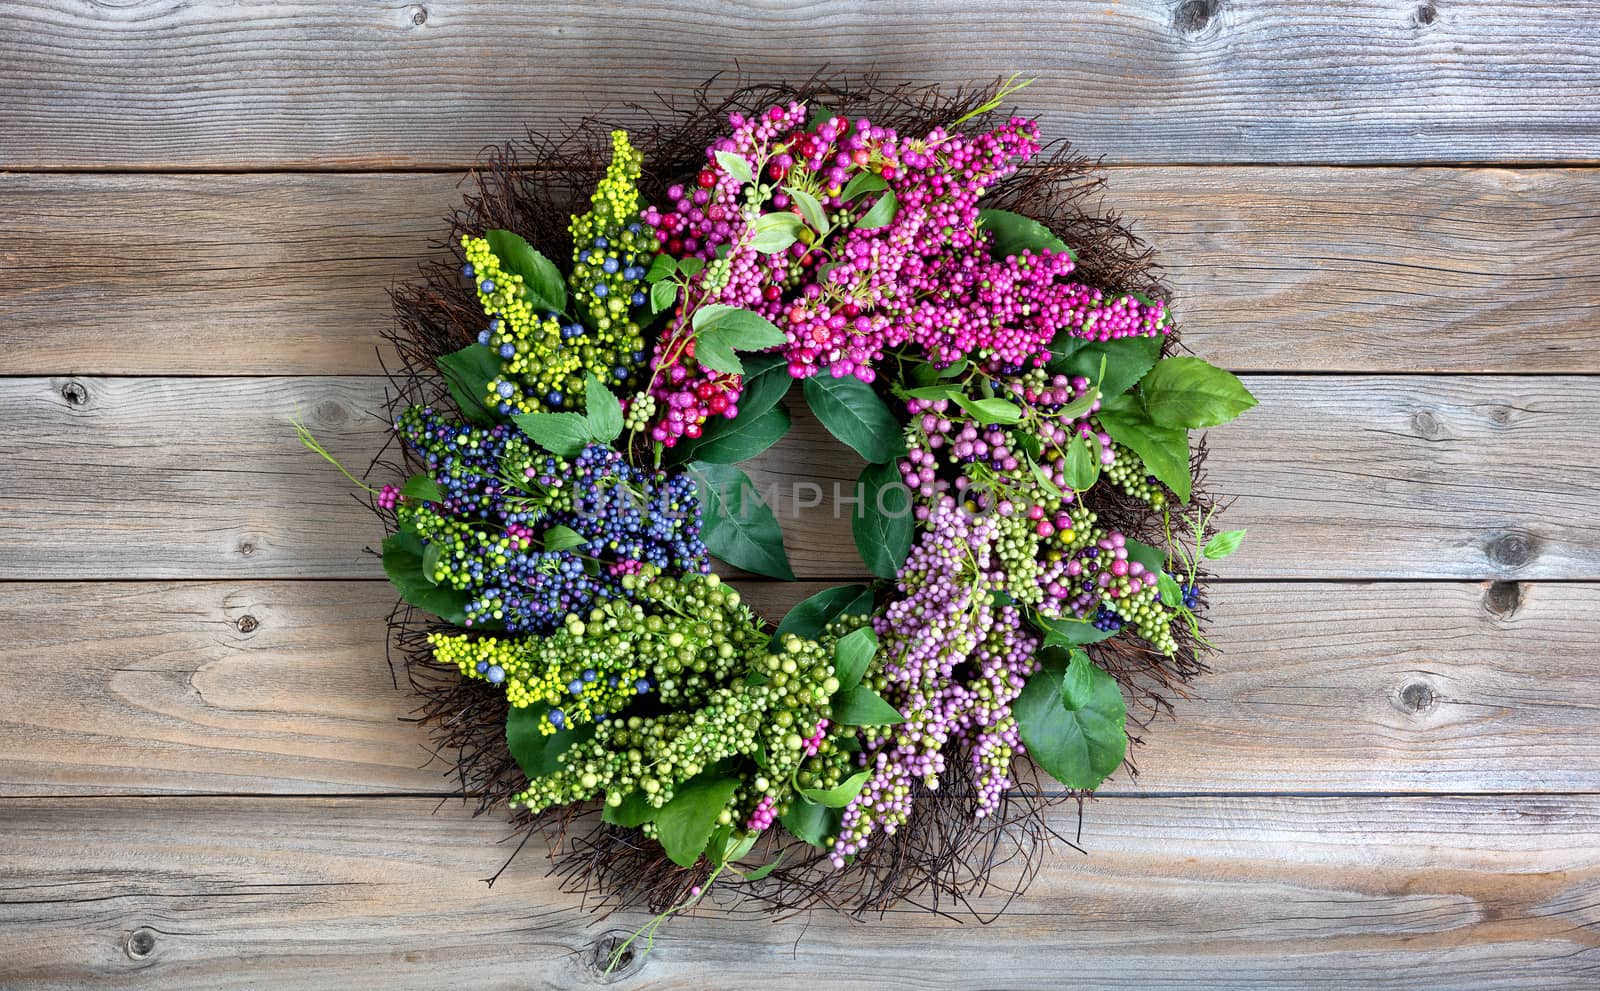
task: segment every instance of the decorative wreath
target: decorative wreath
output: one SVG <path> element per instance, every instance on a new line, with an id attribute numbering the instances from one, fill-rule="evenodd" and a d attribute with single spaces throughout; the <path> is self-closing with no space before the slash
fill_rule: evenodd
<path id="1" fill-rule="evenodd" d="M 548 839 L 554 869 L 571 888 L 670 914 L 699 902 L 714 880 L 781 911 L 818 904 L 863 913 L 909 899 L 965 901 L 1004 865 L 1020 891 L 1051 838 L 1047 806 L 1091 791 L 1127 760 L 1127 744 L 1205 664 L 1200 617 L 1205 562 L 1233 552 L 1244 532 L 1213 533 L 1189 432 L 1225 423 L 1256 403 L 1234 375 L 1176 351 L 1177 333 L 1144 247 L 1118 223 L 1089 209 L 1100 175 L 1064 145 L 1044 150 L 1034 120 L 992 117 L 1016 85 L 950 93 L 867 81 L 747 86 L 725 100 L 657 110 L 632 134 L 587 120 L 567 135 L 493 151 L 452 223 L 460 257 L 397 292 L 395 429 L 412 476 L 368 492 L 390 526 L 382 563 L 403 601 L 390 622 L 439 748 L 481 811 L 507 801 L 523 827 Z M 854 539 L 874 582 L 822 590 L 771 624 L 712 570 L 712 557 L 750 573 L 792 580 L 778 521 L 739 465 L 781 439 L 792 422 L 785 402 L 794 385 L 815 418 L 866 462 L 852 506 Z"/>

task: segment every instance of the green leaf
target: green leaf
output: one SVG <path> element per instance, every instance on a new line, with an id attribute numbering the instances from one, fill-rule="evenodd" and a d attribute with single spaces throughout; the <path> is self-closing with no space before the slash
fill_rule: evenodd
<path id="1" fill-rule="evenodd" d="M 542 536 L 543 549 L 548 552 L 561 551 L 583 546 L 588 543 L 587 539 L 571 528 L 563 525 L 555 525 L 546 530 Z"/>
<path id="2" fill-rule="evenodd" d="M 711 553 L 732 565 L 757 574 L 788 580 L 795 579 L 784 550 L 781 530 L 770 508 L 762 502 L 753 485 L 742 470 L 730 465 L 695 462 L 689 468 L 696 482 L 702 509 L 702 539 Z"/>
<path id="3" fill-rule="evenodd" d="M 592 439 L 590 423 L 586 415 L 575 413 L 528 413 L 512 416 L 513 420 L 522 432 L 546 450 L 560 456 L 569 457 L 578 454 Z"/>
<path id="4" fill-rule="evenodd" d="M 830 227 L 824 208 L 816 196 L 806 191 L 785 186 L 784 190 L 800 210 L 807 224 L 820 233 L 826 234 Z"/>
<path id="5" fill-rule="evenodd" d="M 1158 573 L 1158 585 L 1160 601 L 1169 608 L 1175 608 L 1182 604 L 1183 598 L 1182 588 L 1176 580 L 1167 571 L 1163 570 Z"/>
<path id="6" fill-rule="evenodd" d="M 791 424 L 790 415 L 784 407 L 778 406 L 752 417 L 745 415 L 742 409 L 738 418 L 732 421 L 722 420 L 718 430 L 709 437 L 704 432 L 692 451 L 692 458 L 700 461 L 723 464 L 735 464 L 748 460 L 765 451 L 785 435 Z"/>
<path id="7" fill-rule="evenodd" d="M 760 835 L 760 832 L 748 832 L 741 834 L 733 834 L 732 827 L 724 827 L 729 829 L 731 835 L 723 841 L 722 849 L 714 854 L 708 854 L 715 864 L 720 865 L 735 861 L 747 855 L 754 846 Z M 717 837 L 713 836 L 713 845 Z"/>
<path id="8" fill-rule="evenodd" d="M 828 790 L 798 788 L 797 791 L 809 802 L 830 808 L 844 808 L 858 795 L 873 773 L 869 770 L 862 770 L 853 775 L 840 784 Z"/>
<path id="9" fill-rule="evenodd" d="M 654 284 L 671 278 L 678 269 L 678 262 L 670 255 L 663 253 L 655 256 L 645 275 L 645 281 Z"/>
<path id="10" fill-rule="evenodd" d="M 753 311 L 723 304 L 708 304 L 698 308 L 693 315 L 691 323 L 696 333 L 697 355 L 699 343 L 709 337 L 714 337 L 731 348 L 743 351 L 756 351 L 780 346 L 786 342 L 785 334 L 770 321 Z"/>
<path id="11" fill-rule="evenodd" d="M 1062 358 L 1053 359 L 1047 367 L 1050 372 L 1070 376 L 1082 376 L 1100 384 L 1102 402 L 1122 395 L 1149 372 L 1159 356 L 1162 341 L 1161 337 L 1125 337 L 1104 341 L 1083 341 L 1068 354 Z"/>
<path id="12" fill-rule="evenodd" d="M 826 850 L 832 846 L 827 841 L 829 837 L 837 836 L 842 818 L 842 809 L 832 809 L 799 798 L 790 802 L 790 811 L 781 817 L 781 823 L 792 835 L 814 847 Z"/>
<path id="13" fill-rule="evenodd" d="M 1116 630 L 1100 630 L 1087 620 L 1061 619 L 1057 620 L 1035 617 L 1035 621 L 1045 633 L 1042 647 L 1064 647 L 1068 648 L 1100 642 L 1115 636 Z"/>
<path id="14" fill-rule="evenodd" d="M 1053 649 L 1043 654 L 1044 669 L 1030 677 L 1012 708 L 1024 743 L 1038 765 L 1067 788 L 1093 790 L 1121 764 L 1126 751 L 1125 704 L 1116 680 L 1093 664 L 1080 648 L 1069 653 Z"/>
<path id="15" fill-rule="evenodd" d="M 870 626 L 863 626 L 838 640 L 835 646 L 835 676 L 840 683 L 840 692 L 851 691 L 860 684 L 879 646 L 876 634 Z"/>
<path id="16" fill-rule="evenodd" d="M 445 379 L 448 388 L 463 416 L 470 423 L 480 426 L 491 426 L 498 421 L 495 413 L 484 402 L 488 392 L 488 383 L 501 374 L 502 361 L 488 346 L 473 344 L 437 359 L 437 365 Z"/>
<path id="17" fill-rule="evenodd" d="M 838 439 L 855 450 L 870 463 L 887 462 L 905 453 L 905 441 L 901 425 L 870 385 L 853 376 L 836 377 L 823 373 L 803 379 L 803 391 L 810 406 L 824 426 Z"/>
<path id="18" fill-rule="evenodd" d="M 1237 551 L 1246 533 L 1245 529 L 1237 529 L 1219 533 L 1206 543 L 1202 551 L 1203 556 L 1209 560 L 1217 560 L 1225 558 Z"/>
<path id="19" fill-rule="evenodd" d="M 950 401 L 957 401 L 965 396 L 960 387 L 954 384 L 945 383 L 929 385 L 905 390 L 904 395 L 909 398 L 933 401 L 943 400 Z"/>
<path id="20" fill-rule="evenodd" d="M 585 398 L 590 437 L 595 441 L 608 444 L 620 436 L 624 425 L 622 408 L 618 398 L 591 372 L 586 378 Z"/>
<path id="21" fill-rule="evenodd" d="M 1133 451 L 1143 463 L 1147 471 L 1173 491 L 1181 502 L 1187 503 L 1191 494 L 1192 478 L 1190 472 L 1189 444 L 1187 432 L 1183 429 L 1162 427 L 1151 423 L 1140 411 L 1134 413 L 1103 411 L 1096 416 L 1102 428 L 1119 444 Z"/>
<path id="22" fill-rule="evenodd" d="M 660 810 L 649 802 L 647 796 L 641 791 L 634 791 L 625 796 L 620 805 L 615 807 L 608 804 L 604 805 L 602 813 L 602 821 L 610 824 L 633 828 L 653 820 Z"/>
<path id="23" fill-rule="evenodd" d="M 483 235 L 505 270 L 522 277 L 528 301 L 534 308 L 557 313 L 565 312 L 567 301 L 565 280 L 556 265 L 529 245 L 522 237 L 506 230 L 489 230 Z"/>
<path id="24" fill-rule="evenodd" d="M 409 499 L 436 502 L 443 502 L 443 494 L 437 484 L 429 475 L 420 473 L 410 477 L 400 491 L 402 496 Z"/>
<path id="25" fill-rule="evenodd" d="M 1023 431 L 1012 435 L 1012 443 L 1031 460 L 1036 461 L 1041 457 L 1043 449 L 1042 440 L 1037 434 L 1027 431 Z"/>
<path id="26" fill-rule="evenodd" d="M 448 623 L 458 626 L 467 626 L 465 608 L 470 597 L 466 592 L 433 583 L 424 567 L 425 548 L 414 530 L 403 529 L 384 539 L 382 560 L 386 576 L 405 602 L 434 615 Z"/>
<path id="27" fill-rule="evenodd" d="M 754 182 L 754 176 L 751 164 L 745 157 L 735 152 L 723 150 L 715 152 L 715 159 L 725 172 L 743 184 L 749 184 Z"/>
<path id="28" fill-rule="evenodd" d="M 713 336 L 696 340 L 694 357 L 699 364 L 714 371 L 732 375 L 743 375 L 744 367 L 732 348 L 723 339 Z"/>
<path id="29" fill-rule="evenodd" d="M 1050 472 L 1046 471 L 1040 464 L 1030 458 L 1029 465 L 1030 472 L 1048 496 L 1058 501 L 1063 500 L 1064 494 L 1056 484 Z"/>
<path id="30" fill-rule="evenodd" d="M 1165 554 L 1157 548 L 1140 541 L 1129 538 L 1124 541 L 1128 560 L 1139 562 L 1148 571 L 1159 573 L 1165 568 L 1166 558 Z"/>
<path id="31" fill-rule="evenodd" d="M 870 172 L 862 172 L 852 177 L 842 189 L 840 196 L 841 202 L 847 202 L 863 194 L 888 189 L 888 184 L 881 174 Z"/>
<path id="32" fill-rule="evenodd" d="M 677 265 L 677 270 L 687 278 L 692 278 L 703 270 L 705 266 L 705 262 L 700 258 L 691 256 L 680 260 Z"/>
<path id="33" fill-rule="evenodd" d="M 877 201 L 854 225 L 856 229 L 867 230 L 881 228 L 891 223 L 898 209 L 898 201 L 893 189 L 885 191 Z"/>
<path id="34" fill-rule="evenodd" d="M 437 542 L 430 542 L 425 545 L 422 560 L 422 574 L 425 580 L 436 585 L 439 583 L 437 577 L 439 560 L 443 553 L 441 545 Z"/>
<path id="35" fill-rule="evenodd" d="M 508 713 L 506 723 L 506 739 L 511 753 L 524 773 L 531 779 L 551 774 L 562 768 L 558 758 L 572 746 L 593 737 L 596 727 L 592 722 L 576 728 L 563 729 L 551 734 L 541 733 L 540 726 L 546 723 L 551 707 L 541 702 L 527 707 L 513 707 Z"/>
<path id="36" fill-rule="evenodd" d="M 738 780 L 718 770 L 708 770 L 677 786 L 672 800 L 662 807 L 655 819 L 661 845 L 672 860 L 681 866 L 690 867 L 696 863 L 711 837 L 718 817 L 738 786 Z"/>
<path id="37" fill-rule="evenodd" d="M 826 589 L 811 596 L 794 606 L 780 623 L 774 636 L 774 643 L 789 634 L 808 639 L 818 639 L 829 623 L 841 615 L 870 614 L 872 606 L 872 591 L 863 585 L 855 584 Z"/>
<path id="38" fill-rule="evenodd" d="M 1099 478 L 1101 470 L 1099 441 L 1077 434 L 1069 441 L 1065 455 L 1064 476 L 1067 484 L 1077 493 L 1087 492 Z"/>
<path id="39" fill-rule="evenodd" d="M 780 211 L 760 215 L 751 226 L 751 235 L 749 244 L 752 249 L 763 254 L 773 254 L 784 250 L 796 242 L 805 226 L 803 220 L 794 214 Z"/>
<path id="40" fill-rule="evenodd" d="M 972 399 L 960 395 L 954 398 L 958 405 L 982 425 L 1007 424 L 1019 422 L 1022 415 L 1021 408 L 1006 400 L 998 398 Z"/>
<path id="41" fill-rule="evenodd" d="M 888 579 L 895 578 L 906 559 L 913 541 L 916 524 L 912 507 L 912 498 L 895 463 L 868 465 L 858 478 L 861 502 L 852 520 L 852 531 L 860 556 L 873 575 Z"/>
<path id="42" fill-rule="evenodd" d="M 679 288 L 676 282 L 669 280 L 663 280 L 652 285 L 650 292 L 650 303 L 652 312 L 658 313 L 672 306 L 677 298 Z"/>
<path id="43" fill-rule="evenodd" d="M 741 362 L 745 369 L 738 401 L 738 414 L 735 418 L 713 417 L 706 422 L 700 439 L 683 439 L 666 453 L 670 464 L 684 463 L 700 457 L 699 451 L 712 445 L 726 434 L 743 433 L 766 414 L 777 408 L 787 418 L 787 411 L 777 406 L 794 381 L 788 372 L 787 361 L 781 354 L 751 354 Z M 706 457 L 702 460 L 732 463 L 755 456 L 723 457 L 721 448 L 712 448 L 715 457 Z M 762 429 L 770 431 L 776 428 L 776 422 L 763 423 Z"/>
<path id="44" fill-rule="evenodd" d="M 896 724 L 904 721 L 904 717 L 891 705 L 874 691 L 862 684 L 848 691 L 842 690 L 833 697 L 831 717 L 835 723 L 854 726 L 879 726 Z"/>
<path id="45" fill-rule="evenodd" d="M 741 877 L 746 881 L 751 882 L 758 881 L 766 877 L 781 864 L 783 857 L 783 851 L 779 851 L 777 858 L 767 864 L 747 872 L 741 872 Z"/>
<path id="46" fill-rule="evenodd" d="M 970 362 L 966 359 L 961 359 L 938 371 L 939 378 L 953 378 L 962 374 L 970 367 Z"/>
<path id="47" fill-rule="evenodd" d="M 1147 415 L 1157 425 L 1175 428 L 1195 429 L 1216 426 L 1230 421 L 1246 410 L 1257 405 L 1257 401 L 1237 377 L 1198 358 L 1181 356 L 1162 359 L 1140 381 L 1140 392 Z"/>
<path id="48" fill-rule="evenodd" d="M 994 209 L 982 209 L 979 216 L 982 228 L 994 234 L 990 249 L 991 256 L 997 259 L 1021 255 L 1026 250 L 1036 254 L 1046 251 L 1056 254 L 1065 254 L 1076 260 L 1076 253 L 1038 221 L 1009 211 Z"/>

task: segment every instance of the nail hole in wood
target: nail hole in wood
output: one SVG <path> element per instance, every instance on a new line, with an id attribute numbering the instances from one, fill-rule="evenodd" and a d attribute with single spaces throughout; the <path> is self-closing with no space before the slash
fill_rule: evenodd
<path id="1" fill-rule="evenodd" d="M 1220 6 L 1219 0 L 1185 0 L 1177 8 L 1174 15 L 1174 27 L 1181 35 L 1192 36 L 1205 29 L 1217 12 Z"/>
<path id="2" fill-rule="evenodd" d="M 70 381 L 61 387 L 61 394 L 64 400 L 71 406 L 80 407 L 86 404 L 88 400 L 88 392 L 82 384 L 76 381 Z"/>
<path id="3" fill-rule="evenodd" d="M 1437 17 L 1437 10 L 1435 6 L 1430 3 L 1424 3 L 1417 7 L 1414 13 L 1414 21 L 1417 26 L 1426 26 L 1434 23 Z"/>
<path id="4" fill-rule="evenodd" d="M 240 545 L 239 550 L 242 556 L 251 556 L 256 551 L 256 546 L 252 542 L 246 541 Z"/>
<path id="5" fill-rule="evenodd" d="M 1486 609 L 1492 614 L 1503 619 L 1511 618 L 1520 607 L 1521 587 L 1517 581 L 1496 581 L 1488 584 L 1484 599 Z"/>
<path id="6" fill-rule="evenodd" d="M 246 634 L 254 632 L 259 626 L 259 622 L 254 616 L 246 614 L 237 621 L 237 627 L 240 632 Z"/>
<path id="7" fill-rule="evenodd" d="M 424 7 L 419 7 L 413 15 L 412 20 L 413 24 L 417 26 L 421 26 L 425 24 L 428 18 L 428 10 Z"/>
<path id="8" fill-rule="evenodd" d="M 148 928 L 143 927 L 133 930 L 126 939 L 125 952 L 131 959 L 138 960 L 145 959 L 154 951 L 156 944 L 156 935 L 154 931 Z"/>

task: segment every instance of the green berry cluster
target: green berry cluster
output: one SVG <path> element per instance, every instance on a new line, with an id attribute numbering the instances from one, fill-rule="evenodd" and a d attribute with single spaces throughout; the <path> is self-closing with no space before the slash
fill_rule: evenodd
<path id="1" fill-rule="evenodd" d="M 1162 510 L 1167 504 L 1166 492 L 1162 486 L 1153 479 L 1136 453 L 1121 444 L 1113 442 L 1114 462 L 1102 469 L 1102 478 L 1131 496 L 1145 502 L 1154 510 Z"/>
<path id="2" fill-rule="evenodd" d="M 456 664 L 463 675 L 491 681 L 502 677 L 509 703 L 518 708 L 543 702 L 564 712 L 564 726 L 578 726 L 629 704 L 648 689 L 640 683 L 646 669 L 625 651 L 591 650 L 567 629 L 542 640 L 491 638 L 473 640 L 465 636 L 430 635 L 429 642 L 439 663 Z M 557 728 L 546 720 L 539 724 L 545 735 L 555 733 Z"/>
<path id="3" fill-rule="evenodd" d="M 508 413 L 532 412 L 563 405 L 565 392 L 581 396 L 585 371 L 581 348 L 567 345 L 572 333 L 572 325 L 564 325 L 559 315 L 534 309 L 522 275 L 507 272 L 486 238 L 462 236 L 461 244 L 476 283 L 478 301 L 491 320 L 489 329 L 479 338 L 501 358 L 501 375 L 489 381 L 485 401 L 493 408 L 504 407 Z"/>

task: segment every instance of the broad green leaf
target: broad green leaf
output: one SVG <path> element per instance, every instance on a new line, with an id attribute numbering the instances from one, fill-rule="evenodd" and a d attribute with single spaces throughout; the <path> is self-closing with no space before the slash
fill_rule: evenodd
<path id="1" fill-rule="evenodd" d="M 843 811 L 812 803 L 798 797 L 790 802 L 790 811 L 781 817 L 781 823 L 792 835 L 814 847 L 825 850 L 830 848 L 828 838 L 837 836 Z"/>
<path id="2" fill-rule="evenodd" d="M 465 607 L 470 598 L 466 592 L 434 584 L 425 570 L 423 558 L 425 547 L 415 532 L 409 529 L 402 530 L 384 539 L 382 560 L 386 576 L 405 602 L 434 615 L 448 623 L 458 626 L 467 626 Z"/>
<path id="3" fill-rule="evenodd" d="M 891 223 L 898 210 L 898 201 L 893 189 L 885 191 L 877 201 L 855 224 L 856 229 L 867 230 L 881 228 Z"/>
<path id="4" fill-rule="evenodd" d="M 842 615 L 869 614 L 872 607 L 872 591 L 863 585 L 855 584 L 826 589 L 811 596 L 794 606 L 780 623 L 774 637 L 774 642 L 791 633 L 804 639 L 817 639 L 831 621 Z"/>
<path id="5" fill-rule="evenodd" d="M 965 372 L 970 366 L 970 362 L 966 359 L 961 359 L 938 371 L 939 378 L 953 378 L 958 376 Z"/>
<path id="6" fill-rule="evenodd" d="M 962 390 L 958 385 L 946 383 L 929 385 L 905 390 L 904 395 L 909 398 L 933 401 L 943 400 L 950 401 L 956 401 L 965 396 Z"/>
<path id="7" fill-rule="evenodd" d="M 692 459 L 700 461 L 724 464 L 736 464 L 750 459 L 763 452 L 787 433 L 791 422 L 789 413 L 783 406 L 776 406 L 754 416 L 746 416 L 743 411 L 736 420 L 730 421 L 719 418 L 719 429 L 711 436 L 703 435 L 692 449 Z"/>
<path id="8" fill-rule="evenodd" d="M 1165 569 L 1166 555 L 1158 549 L 1141 541 L 1128 538 L 1124 541 L 1128 560 L 1139 562 L 1146 570 L 1157 573 Z"/>
<path id="9" fill-rule="evenodd" d="M 1246 410 L 1257 405 L 1257 400 L 1232 373 L 1214 366 L 1198 358 L 1179 356 L 1162 359 L 1140 381 L 1140 393 L 1147 415 L 1157 425 L 1175 428 L 1195 429 L 1216 426 L 1230 421 Z"/>
<path id="10" fill-rule="evenodd" d="M 705 266 L 705 262 L 697 257 L 691 256 L 679 260 L 677 266 L 677 270 L 687 278 L 692 278 L 703 270 Z"/>
<path id="11" fill-rule="evenodd" d="M 1054 480 L 1050 472 L 1044 469 L 1039 463 L 1031 459 L 1028 463 L 1031 474 L 1046 494 L 1058 502 L 1063 500 L 1064 494 Z"/>
<path id="12" fill-rule="evenodd" d="M 711 553 L 730 564 L 748 571 L 770 577 L 793 580 L 794 576 L 784 550 L 781 530 L 770 508 L 762 502 L 753 485 L 743 471 L 733 466 L 694 461 L 689 469 L 696 482 L 702 509 L 702 539 Z"/>
<path id="13" fill-rule="evenodd" d="M 488 393 L 488 383 L 501 374 L 501 358 L 486 346 L 474 344 L 437 359 L 437 365 L 445 379 L 448 388 L 463 416 L 470 423 L 480 426 L 492 426 L 497 420 L 496 414 L 484 403 Z"/>
<path id="14" fill-rule="evenodd" d="M 557 525 L 549 528 L 542 536 L 543 549 L 548 552 L 561 551 L 583 546 L 588 542 L 583 536 L 571 528 L 563 525 Z"/>
<path id="15" fill-rule="evenodd" d="M 1236 529 L 1217 534 L 1207 542 L 1202 550 L 1203 556 L 1209 560 L 1217 560 L 1225 558 L 1232 554 L 1239 548 L 1246 533 L 1245 529 Z"/>
<path id="16" fill-rule="evenodd" d="M 576 455 L 591 442 L 592 438 L 589 420 L 585 415 L 576 413 L 528 413 L 513 416 L 513 420 L 522 432 L 544 449 L 561 456 L 568 457 Z"/>
<path id="17" fill-rule="evenodd" d="M 1191 493 L 1192 479 L 1190 471 L 1189 442 L 1187 433 L 1184 429 L 1161 427 L 1152 423 L 1141 413 L 1103 411 L 1096 416 L 1099 424 L 1118 444 L 1133 451 L 1143 463 L 1146 470 L 1173 491 L 1181 502 L 1187 503 Z"/>
<path id="18" fill-rule="evenodd" d="M 439 560 L 442 555 L 442 545 L 437 542 L 430 542 L 425 545 L 422 560 L 422 572 L 424 579 L 436 585 L 439 583 L 436 576 L 438 572 Z"/>
<path id="19" fill-rule="evenodd" d="M 1099 478 L 1101 471 L 1100 455 L 1101 446 L 1099 441 L 1077 434 L 1069 440 L 1065 454 L 1064 476 L 1067 484 L 1076 492 L 1081 493 L 1088 491 Z"/>
<path id="20" fill-rule="evenodd" d="M 444 497 L 436 482 L 429 475 L 420 473 L 410 477 L 399 491 L 404 498 L 435 502 L 442 502 Z"/>
<path id="21" fill-rule="evenodd" d="M 1175 608 L 1182 604 L 1183 594 L 1181 585 L 1169 574 L 1164 570 L 1159 572 L 1158 585 L 1160 601 L 1169 608 Z"/>
<path id="22" fill-rule="evenodd" d="M 488 230 L 484 235 L 494 253 L 506 270 L 521 276 L 528 295 L 528 302 L 536 309 L 559 313 L 565 312 L 567 301 L 565 279 L 555 264 L 533 248 L 520 236 L 505 230 Z"/>
<path id="23" fill-rule="evenodd" d="M 786 342 L 785 334 L 770 321 L 753 311 L 724 304 L 707 304 L 696 309 L 691 321 L 698 340 L 707 335 L 713 335 L 725 341 L 729 346 L 739 350 L 754 351 L 780 346 Z"/>
<path id="24" fill-rule="evenodd" d="M 868 465 L 859 476 L 858 489 L 861 501 L 852 520 L 853 536 L 862 560 L 874 575 L 888 579 L 895 578 L 906 559 L 913 541 L 916 525 L 910 492 L 903 483 L 898 467 L 892 462 Z"/>
<path id="25" fill-rule="evenodd" d="M 887 462 L 905 453 L 905 441 L 901 425 L 870 385 L 853 376 L 834 377 L 826 372 L 803 379 L 803 390 L 809 405 L 826 428 L 838 439 L 854 449 L 869 463 Z"/>
<path id="26" fill-rule="evenodd" d="M 954 398 L 958 405 L 982 425 L 1007 424 L 1019 422 L 1022 416 L 1022 409 L 1003 398 L 970 399 L 962 394 Z"/>
<path id="27" fill-rule="evenodd" d="M 711 370 L 732 375 L 742 375 L 745 369 L 742 363 L 734 352 L 732 347 L 723 338 L 713 335 L 697 338 L 695 344 L 695 358 L 698 363 Z"/>
<path id="28" fill-rule="evenodd" d="M 835 646 L 835 676 L 840 683 L 840 691 L 851 691 L 859 685 L 878 649 L 878 640 L 871 626 L 863 626 L 838 640 Z"/>
<path id="29" fill-rule="evenodd" d="M 642 791 L 634 791 L 625 796 L 620 805 L 614 807 L 608 804 L 603 805 L 602 822 L 632 828 L 653 820 L 660 810 L 649 802 L 647 797 Z"/>
<path id="30" fill-rule="evenodd" d="M 746 881 L 751 882 L 758 881 L 768 876 L 783 862 L 783 851 L 779 851 L 777 858 L 766 864 L 747 872 L 741 872 L 741 877 Z"/>
<path id="31" fill-rule="evenodd" d="M 797 241 L 805 225 L 800 217 L 787 212 L 762 213 L 751 227 L 750 247 L 761 254 L 773 254 L 786 249 Z"/>
<path id="32" fill-rule="evenodd" d="M 660 842 L 670 859 L 681 866 L 690 867 L 696 863 L 711 837 L 718 817 L 738 786 L 738 780 L 719 770 L 709 770 L 675 787 L 673 799 L 660 809 L 655 820 Z"/>
<path id="33" fill-rule="evenodd" d="M 741 362 L 745 370 L 738 400 L 738 415 L 731 420 L 725 417 L 712 417 L 705 424 L 700 438 L 682 440 L 667 452 L 667 462 L 675 464 L 696 460 L 700 449 L 711 446 L 725 434 L 743 432 L 764 415 L 774 410 L 793 382 L 788 372 L 787 362 L 781 354 L 751 354 Z M 729 458 L 718 456 L 704 459 L 732 463 L 746 458 Z M 762 429 L 773 430 L 776 423 L 766 423 Z"/>
<path id="34" fill-rule="evenodd" d="M 650 292 L 650 303 L 652 312 L 658 313 L 672 306 L 677 298 L 679 288 L 676 282 L 669 280 L 662 280 L 652 285 Z"/>
<path id="35" fill-rule="evenodd" d="M 745 157 L 735 152 L 723 150 L 715 153 L 715 159 L 723 170 L 743 184 L 749 184 L 754 182 L 754 176 L 751 164 Z"/>
<path id="36" fill-rule="evenodd" d="M 833 721 L 842 725 L 859 726 L 879 726 L 896 724 L 904 721 L 904 716 L 873 690 L 863 685 L 858 685 L 849 691 L 842 690 L 833 697 L 831 713 Z"/>
<path id="37" fill-rule="evenodd" d="M 552 734 L 541 733 L 541 724 L 546 724 L 551 707 L 541 702 L 525 707 L 514 707 L 509 710 L 506 722 L 506 740 L 511 753 L 522 770 L 530 779 L 548 775 L 562 768 L 558 757 L 575 744 L 593 738 L 596 726 L 591 722 L 575 728 L 560 730 Z"/>
<path id="38" fill-rule="evenodd" d="M 621 405 L 616 396 L 592 373 L 586 376 L 586 413 L 590 438 L 598 442 L 609 444 L 621 434 L 624 423 Z"/>
<path id="39" fill-rule="evenodd" d="M 1099 383 L 1102 402 L 1122 395 L 1148 373 L 1155 364 L 1162 345 L 1161 337 L 1125 337 L 1104 341 L 1083 341 L 1065 357 L 1053 359 L 1046 368 L 1052 373 L 1084 377 Z"/>
<path id="40" fill-rule="evenodd" d="M 1030 677 L 1012 708 L 1022 739 L 1037 764 L 1065 787 L 1092 791 L 1120 765 L 1126 752 L 1125 704 L 1116 680 L 1093 664 L 1080 648 L 1070 651 L 1049 650 L 1043 655 L 1044 669 Z"/>
<path id="41" fill-rule="evenodd" d="M 990 249 L 991 256 L 998 259 L 1021 255 L 1026 250 L 1036 254 L 1046 251 L 1056 254 L 1065 254 L 1076 260 L 1076 253 L 1038 221 L 1009 211 L 994 209 L 982 209 L 979 214 L 982 229 L 992 232 L 993 238 Z"/>
<path id="42" fill-rule="evenodd" d="M 851 178 L 842 189 L 840 196 L 841 201 L 847 202 L 863 194 L 888 189 L 888 184 L 881 174 L 869 172 L 862 172 Z"/>
<path id="43" fill-rule="evenodd" d="M 861 770 L 834 788 L 825 790 L 800 788 L 796 790 L 809 802 L 830 808 L 844 808 L 858 795 L 873 773 L 869 770 Z"/>
<path id="44" fill-rule="evenodd" d="M 645 275 L 645 281 L 654 284 L 669 279 L 678 269 L 678 262 L 670 255 L 663 253 L 655 256 Z"/>
<path id="45" fill-rule="evenodd" d="M 725 840 L 721 850 L 711 856 L 712 862 L 719 865 L 738 860 L 748 854 L 755 844 L 760 836 L 760 832 L 747 832 L 734 834 L 730 827 L 730 836 Z"/>
<path id="46" fill-rule="evenodd" d="M 830 226 L 827 219 L 826 213 L 820 201 L 811 193 L 785 186 L 784 190 L 800 210 L 802 216 L 808 225 L 818 232 L 826 234 Z"/>
<path id="47" fill-rule="evenodd" d="M 1042 646 L 1068 648 L 1100 642 L 1114 636 L 1117 630 L 1100 630 L 1087 620 L 1063 619 L 1048 619 L 1036 616 L 1035 620 L 1045 634 Z"/>

